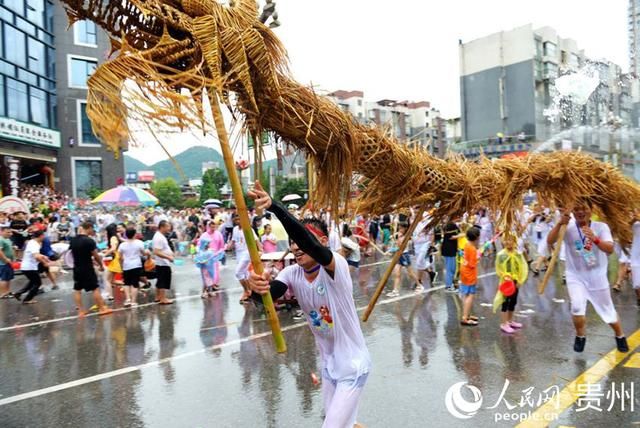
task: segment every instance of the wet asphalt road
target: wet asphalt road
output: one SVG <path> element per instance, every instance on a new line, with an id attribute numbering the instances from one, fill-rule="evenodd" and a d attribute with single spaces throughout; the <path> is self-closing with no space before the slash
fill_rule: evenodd
<path id="1" fill-rule="evenodd" d="M 174 292 L 178 302 L 172 306 L 153 305 L 153 293 L 141 298 L 142 305 L 135 309 L 120 309 L 108 317 L 89 316 L 83 319 L 76 318 L 68 280 L 61 283 L 61 289 L 40 295 L 36 305 L 24 306 L 13 300 L 0 302 L 0 427 L 249 427 L 320 426 L 322 422 L 321 388 L 313 383 L 311 373 L 321 374 L 313 338 L 305 322 L 293 319 L 293 314 L 284 310 L 280 315 L 288 347 L 286 355 L 276 355 L 265 317 L 255 309 L 238 304 L 241 291 L 233 276 L 233 260 L 222 271 L 223 292 L 207 300 L 200 299 L 200 275 L 190 262 L 174 269 Z M 542 297 L 536 293 L 537 278 L 532 278 L 520 291 L 517 319 L 524 324 L 523 330 L 510 337 L 499 332 L 499 316 L 490 309 L 497 286 L 491 260 L 484 260 L 474 311 L 480 318 L 480 327 L 460 327 L 461 303 L 457 295 L 444 293 L 439 283 L 419 296 L 411 292 L 406 278 L 399 298 L 383 298 L 363 329 L 374 365 L 360 406 L 359 419 L 366 427 L 481 426 L 515 426 L 517 422 L 504 420 L 537 409 L 541 391 L 556 386 L 559 391 L 582 373 L 597 365 L 615 347 L 612 331 L 589 308 L 587 348 L 582 355 L 572 352 L 574 334 L 566 288 L 552 281 Z M 581 410 L 587 399 L 569 405 L 550 426 L 627 426 L 640 423 L 640 367 L 640 349 L 632 349 L 628 356 L 622 356 L 598 377 L 591 393 L 601 392 L 599 410 Z M 466 381 L 482 392 L 482 407 L 468 419 L 455 418 L 447 409 L 444 399 L 451 385 Z M 356 303 L 362 313 L 387 263 L 365 258 L 365 266 L 353 274 Z M 628 337 L 639 329 L 639 312 L 629 286 L 613 297 Z M 611 410 L 607 410 L 615 393 L 611 383 L 628 385 Z M 623 411 L 620 406 L 633 381 L 636 389 Z M 123 296 L 118 293 L 113 308 L 122 308 Z M 466 401 L 473 401 L 466 387 L 461 394 Z M 24 281 L 20 276 L 13 285 L 14 290 Z M 508 379 L 503 401 L 499 399 Z"/>

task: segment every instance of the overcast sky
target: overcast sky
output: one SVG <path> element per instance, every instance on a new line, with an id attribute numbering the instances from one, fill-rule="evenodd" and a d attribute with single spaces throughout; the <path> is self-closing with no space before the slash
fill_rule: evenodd
<path id="1" fill-rule="evenodd" d="M 274 30 L 288 50 L 293 75 L 302 84 L 311 84 L 323 90 L 363 90 L 367 100 L 389 99 L 428 100 L 447 117 L 459 116 L 459 91 L 458 40 L 465 42 L 502 30 L 508 30 L 532 22 L 535 27 L 552 26 L 563 38 L 573 38 L 589 57 L 606 58 L 628 69 L 627 40 L 627 0 L 481 0 L 276 0 L 281 27 Z M 133 150 L 129 154 L 151 163 L 164 157 L 160 150 Z M 169 151 L 177 153 L 192 145 L 203 144 L 196 140 L 185 143 L 184 138 L 179 145 L 168 144 Z"/>

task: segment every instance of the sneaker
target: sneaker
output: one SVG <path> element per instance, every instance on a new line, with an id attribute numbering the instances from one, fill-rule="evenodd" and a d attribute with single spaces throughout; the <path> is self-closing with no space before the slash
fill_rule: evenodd
<path id="1" fill-rule="evenodd" d="M 511 327 L 515 329 L 519 329 L 523 327 L 523 324 L 513 321 L 512 321 L 509 323 L 510 327 Z"/>
<path id="2" fill-rule="evenodd" d="M 304 314 L 302 310 L 296 310 L 293 316 L 293 319 L 296 320 L 300 320 L 304 318 Z"/>
<path id="3" fill-rule="evenodd" d="M 415 293 L 418 294 L 422 293 L 424 291 L 424 287 L 421 285 L 417 285 L 415 289 L 414 290 Z"/>
<path id="4" fill-rule="evenodd" d="M 53 285 L 51 289 L 52 290 L 58 290 L 60 287 L 57 285 Z"/>
<path id="5" fill-rule="evenodd" d="M 126 299 L 124 303 L 124 307 L 131 307 L 132 303 L 130 299 Z"/>
<path id="6" fill-rule="evenodd" d="M 574 351 L 577 352 L 583 352 L 584 349 L 586 344 L 586 337 L 580 337 L 576 336 L 574 344 Z"/>
<path id="7" fill-rule="evenodd" d="M 131 308 L 136 308 L 140 305 L 139 304 L 134 302 L 132 303 L 131 304 Z"/>
<path id="8" fill-rule="evenodd" d="M 395 290 L 392 290 L 386 294 L 386 297 L 398 297 L 400 295 L 399 291 Z"/>
<path id="9" fill-rule="evenodd" d="M 626 337 L 622 336 L 624 337 L 616 337 L 616 345 L 619 352 L 625 352 L 625 353 L 629 351 L 629 347 L 628 346 Z"/>
<path id="10" fill-rule="evenodd" d="M 513 334 L 516 330 L 509 325 L 511 324 L 503 324 L 500 326 L 500 330 L 505 333 L 509 334 Z"/>
<path id="11" fill-rule="evenodd" d="M 445 290 L 445 292 L 452 293 L 457 293 L 457 290 L 453 287 L 446 287 Z"/>

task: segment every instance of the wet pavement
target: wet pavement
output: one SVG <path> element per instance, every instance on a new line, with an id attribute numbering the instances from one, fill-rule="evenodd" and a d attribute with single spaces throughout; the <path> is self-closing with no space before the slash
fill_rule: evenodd
<path id="1" fill-rule="evenodd" d="M 239 305 L 241 289 L 233 277 L 233 260 L 222 271 L 223 292 L 206 300 L 200 299 L 200 275 L 190 262 L 174 269 L 175 306 L 154 305 L 152 291 L 137 309 L 122 309 L 123 296 L 117 294 L 112 316 L 76 318 L 69 281 L 61 282 L 61 289 L 40 295 L 36 305 L 22 306 L 16 300 L 0 301 L 0 427 L 246 427 L 320 426 L 322 422 L 321 388 L 313 383 L 312 374 L 321 374 L 313 338 L 304 321 L 294 320 L 292 312 L 282 311 L 280 317 L 288 347 L 287 354 L 276 355 L 265 318 L 258 310 Z M 616 352 L 612 332 L 590 308 L 588 314 L 588 344 L 583 355 L 572 352 L 574 334 L 566 288 L 552 280 L 542 297 L 536 293 L 538 278 L 532 278 L 520 290 L 517 318 L 525 327 L 511 337 L 499 332 L 499 317 L 490 307 L 497 286 L 491 260 L 483 260 L 474 312 L 480 317 L 480 327 L 460 327 L 461 303 L 457 295 L 444 293 L 439 282 L 419 296 L 410 291 L 406 278 L 400 297 L 382 299 L 363 329 L 374 365 L 360 406 L 359 419 L 366 427 L 479 426 L 488 425 L 515 426 L 524 413 L 532 418 L 550 417 L 542 413 L 545 397 L 559 411 L 551 426 L 628 426 L 640 423 L 640 314 L 630 287 L 613 296 L 632 349 L 628 356 Z M 368 259 L 358 272 L 353 272 L 356 303 L 361 314 L 388 262 Z M 574 394 L 564 389 L 574 381 Z M 19 277 L 13 285 L 14 289 L 24 281 Z M 477 388 L 475 399 L 469 384 Z M 575 390 L 585 394 L 578 400 Z"/>

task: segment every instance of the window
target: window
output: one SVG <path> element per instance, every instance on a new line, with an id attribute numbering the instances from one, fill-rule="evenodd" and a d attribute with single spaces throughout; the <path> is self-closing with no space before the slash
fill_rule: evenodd
<path id="1" fill-rule="evenodd" d="M 1 75 L 0 78 L 0 116 L 4 116 L 6 115 L 5 110 L 5 89 L 4 80 Z"/>
<path id="2" fill-rule="evenodd" d="M 87 107 L 86 101 L 81 100 L 77 100 L 78 122 L 78 135 L 79 139 L 78 144 L 80 146 L 98 146 L 101 144 L 97 138 L 93 133 L 91 123 L 87 115 L 86 109 Z"/>
<path id="3" fill-rule="evenodd" d="M 7 8 L 14 11 L 15 12 L 20 15 L 23 15 L 24 13 L 25 4 L 25 0 L 3 0 L 3 5 Z"/>
<path id="4" fill-rule="evenodd" d="M 5 59 L 8 61 L 21 66 L 26 66 L 26 41 L 24 33 L 5 23 L 4 26 L 4 45 Z"/>
<path id="5" fill-rule="evenodd" d="M 45 0 L 27 0 L 27 19 L 31 22 L 35 24 L 40 27 L 44 27 L 44 18 L 45 4 Z"/>
<path id="6" fill-rule="evenodd" d="M 547 78 L 551 77 L 555 78 L 557 75 L 557 66 L 554 64 L 549 62 L 545 62 L 544 65 L 544 74 Z"/>
<path id="7" fill-rule="evenodd" d="M 77 88 L 87 88 L 87 81 L 89 77 L 97 67 L 97 60 L 78 57 L 69 56 L 69 86 Z"/>
<path id="8" fill-rule="evenodd" d="M 41 75 L 46 75 L 46 52 L 44 44 L 34 39 L 29 38 L 28 43 L 28 68 L 32 71 Z"/>
<path id="9" fill-rule="evenodd" d="M 73 177 L 74 185 L 74 197 L 87 197 L 88 190 L 92 188 L 102 188 L 102 165 L 100 159 L 89 158 L 87 159 L 74 159 L 73 163 L 74 171 Z"/>
<path id="10" fill-rule="evenodd" d="M 6 79 L 7 89 L 7 95 L 8 117 L 27 122 L 29 119 L 28 105 L 27 86 L 26 84 L 19 82 L 13 79 L 8 78 Z"/>
<path id="11" fill-rule="evenodd" d="M 30 88 L 30 99 L 31 121 L 32 122 L 41 126 L 49 127 L 48 113 L 47 108 L 47 95 L 44 91 L 34 88 Z"/>
<path id="12" fill-rule="evenodd" d="M 74 28 L 74 43 L 80 45 L 97 46 L 97 37 L 96 24 L 90 21 L 84 20 L 75 23 Z"/>
<path id="13" fill-rule="evenodd" d="M 543 47 L 544 52 L 544 56 L 548 56 L 555 57 L 556 55 L 556 46 L 554 43 L 550 42 L 544 42 Z"/>

